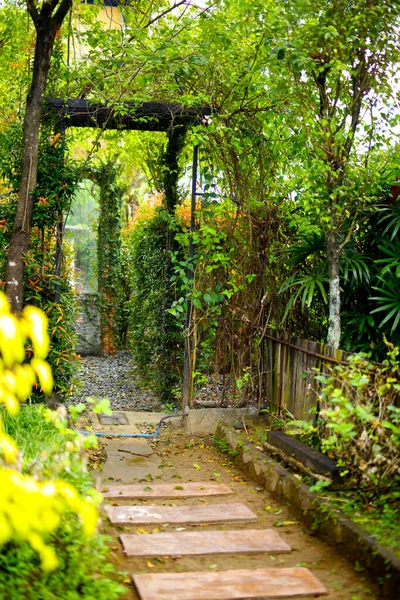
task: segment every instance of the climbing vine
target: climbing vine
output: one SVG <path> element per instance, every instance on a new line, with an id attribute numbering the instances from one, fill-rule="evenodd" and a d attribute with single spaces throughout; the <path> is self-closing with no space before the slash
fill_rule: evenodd
<path id="1" fill-rule="evenodd" d="M 178 180 L 180 172 L 179 158 L 184 145 L 185 130 L 177 128 L 170 132 L 166 148 L 160 157 L 161 181 L 156 183 L 162 190 L 162 204 L 150 219 L 138 219 L 125 231 L 125 251 L 129 256 L 132 295 L 129 304 L 129 346 L 135 355 L 142 377 L 156 392 L 163 402 L 173 402 L 180 390 L 183 350 L 183 340 L 180 327 L 169 311 L 175 299 L 175 285 L 172 280 L 174 272 L 172 256 L 180 256 L 183 260 L 182 247 L 176 238 L 179 228 L 176 218 L 176 209 L 181 199 L 178 187 Z"/>
<path id="2" fill-rule="evenodd" d="M 97 248 L 98 262 L 98 284 L 102 351 L 106 354 L 113 354 L 120 346 L 120 335 L 123 324 L 120 315 L 122 299 L 122 284 L 120 268 L 122 203 L 124 190 L 117 182 L 119 171 L 118 167 L 112 162 L 103 163 L 93 172 L 93 176 L 100 188 L 100 211 L 98 229 L 98 244 Z"/>
<path id="3" fill-rule="evenodd" d="M 60 275 L 56 274 L 57 239 L 64 216 L 68 210 L 77 185 L 79 166 L 76 162 L 66 156 L 65 142 L 60 133 L 54 133 L 54 124 L 50 121 L 43 125 L 41 133 L 37 185 L 34 191 L 34 203 L 30 246 L 25 257 L 25 272 L 24 276 L 25 302 L 41 308 L 46 313 L 49 320 L 49 330 L 51 342 L 48 360 L 55 377 L 54 395 L 60 400 L 66 399 L 72 389 L 77 363 L 75 351 L 75 334 L 76 302 L 69 280 L 69 264 L 68 253 L 60 254 Z M 3 219 L 0 224 L 0 238 L 2 242 L 2 248 L 6 248 L 10 238 L 16 203 L 15 189 L 18 185 L 21 147 L 21 133 L 17 123 L 12 122 L 10 126 L 1 133 L 0 173 L 6 182 L 1 200 Z M 43 401 L 43 396 L 38 387 L 33 395 L 34 400 Z M 4 272 L 5 262 L 0 260 L 0 278 L 4 283 Z"/>

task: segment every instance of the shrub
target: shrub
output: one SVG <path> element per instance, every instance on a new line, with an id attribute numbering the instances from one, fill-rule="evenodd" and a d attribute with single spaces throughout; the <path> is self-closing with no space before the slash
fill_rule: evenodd
<path id="1" fill-rule="evenodd" d="M 363 354 L 357 354 L 349 357 L 348 364 L 336 366 L 331 377 L 317 376 L 322 385 L 320 396 L 323 407 L 320 413 L 319 427 L 322 438 L 321 449 L 334 458 L 349 471 L 356 485 L 361 485 L 369 494 L 376 495 L 385 489 L 398 484 L 400 477 L 400 408 L 396 405 L 400 389 L 398 349 L 392 347 L 382 365 L 374 364 Z"/>
<path id="2" fill-rule="evenodd" d="M 180 328 L 168 311 L 174 300 L 175 286 L 170 280 L 172 273 L 170 258 L 171 245 L 176 243 L 173 238 L 176 232 L 176 223 L 164 210 L 158 210 L 150 220 L 139 219 L 124 234 L 124 256 L 129 256 L 131 297 L 125 308 L 129 315 L 128 344 L 135 357 L 137 365 L 143 378 L 154 390 L 163 402 L 167 402 L 173 400 L 173 391 L 180 383 L 180 375 L 182 367 L 183 345 L 183 336 Z"/>
<path id="3" fill-rule="evenodd" d="M 51 392 L 53 382 L 50 367 L 45 361 L 50 345 L 47 329 L 47 320 L 41 310 L 27 306 L 19 319 L 12 315 L 6 297 L 0 293 L 0 400 L 7 406 L 0 419 L 0 596 L 9 600 L 46 600 L 50 598 L 115 600 L 124 589 L 110 578 L 104 577 L 114 568 L 104 562 L 107 550 L 103 537 L 96 535 L 97 515 L 96 505 L 102 497 L 90 487 L 90 481 L 81 457 L 82 448 L 92 441 L 67 428 L 65 415 L 39 407 L 29 407 L 20 412 L 20 402 L 29 398 L 36 379 L 47 394 Z M 29 339 L 35 356 L 28 365 L 25 361 L 25 345 Z M 13 438 L 13 433 L 21 444 L 21 449 Z"/>

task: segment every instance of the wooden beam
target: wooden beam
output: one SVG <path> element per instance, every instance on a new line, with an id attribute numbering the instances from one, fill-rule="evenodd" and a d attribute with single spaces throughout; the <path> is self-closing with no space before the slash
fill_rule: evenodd
<path id="1" fill-rule="evenodd" d="M 65 127 L 89 127 L 109 129 L 153 131 L 165 132 L 175 127 L 186 127 L 201 122 L 205 117 L 211 115 L 213 110 L 209 107 L 195 108 L 182 106 L 178 104 L 155 102 L 145 102 L 138 104 L 131 102 L 125 102 L 117 106 L 110 105 L 106 106 L 101 104 L 79 99 L 71 99 L 65 100 L 57 98 L 46 98 L 47 114 L 56 113 L 59 120 L 64 122 Z"/>

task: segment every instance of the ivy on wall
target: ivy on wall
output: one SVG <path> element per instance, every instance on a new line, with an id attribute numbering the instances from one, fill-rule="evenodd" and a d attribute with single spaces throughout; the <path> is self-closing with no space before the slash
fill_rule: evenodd
<path id="1" fill-rule="evenodd" d="M 118 166 L 112 161 L 100 165 L 93 173 L 93 177 L 99 185 L 100 191 L 100 212 L 99 216 L 97 253 L 98 263 L 98 286 L 101 332 L 101 346 L 104 354 L 113 354 L 120 346 L 120 336 L 121 322 L 120 313 L 122 298 L 122 287 L 120 258 L 121 254 L 121 231 L 122 209 L 124 189 L 117 182 L 119 171 Z"/>
<path id="2" fill-rule="evenodd" d="M 171 281 L 174 271 L 171 256 L 182 255 L 182 249 L 176 238 L 179 228 L 175 216 L 176 208 L 180 201 L 178 182 L 180 172 L 179 159 L 184 144 L 185 132 L 184 128 L 176 128 L 169 133 L 167 147 L 160 158 L 161 178 L 159 184 L 162 189 L 163 204 L 151 219 L 137 223 L 126 231 L 124 242 L 125 253 L 129 258 L 132 295 L 128 304 L 129 322 L 129 346 L 136 358 L 136 362 L 143 379 L 153 388 L 163 402 L 173 402 L 180 389 L 183 355 L 183 338 L 181 329 L 169 311 L 175 299 L 175 284 Z"/>

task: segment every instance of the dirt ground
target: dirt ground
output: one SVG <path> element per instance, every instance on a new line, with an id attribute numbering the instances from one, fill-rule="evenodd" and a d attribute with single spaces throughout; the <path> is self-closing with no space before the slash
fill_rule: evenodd
<path id="1" fill-rule="evenodd" d="M 331 600 L 386 600 L 379 595 L 376 586 L 369 581 L 366 573 L 356 565 L 352 565 L 336 551 L 313 535 L 291 513 L 289 507 L 276 501 L 273 497 L 244 476 L 231 462 L 228 455 L 221 454 L 207 438 L 188 438 L 166 429 L 157 440 L 151 443 L 153 467 L 149 473 L 143 473 L 147 458 L 131 457 L 131 483 L 170 482 L 178 485 L 191 481 L 195 482 L 220 481 L 231 487 L 235 492 L 232 496 L 224 497 L 126 501 L 122 499 L 107 501 L 114 505 L 164 505 L 169 506 L 211 504 L 230 502 L 243 502 L 258 516 L 258 522 L 249 524 L 233 523 L 225 525 L 175 526 L 166 523 L 159 527 L 147 526 L 111 526 L 104 517 L 104 531 L 113 537 L 112 547 L 114 563 L 118 569 L 129 574 L 155 572 L 159 573 L 210 570 L 221 570 L 245 568 L 254 569 L 258 568 L 303 566 L 309 568 L 330 591 L 324 598 Z M 128 558 L 124 555 L 118 536 L 122 533 L 134 533 L 146 536 L 160 531 L 193 530 L 201 528 L 211 530 L 273 528 L 292 548 L 291 554 L 216 555 L 170 558 L 161 556 L 156 559 Z M 127 582 L 127 592 L 123 600 L 139 600 L 133 585 Z M 110 477 L 104 478 L 100 475 L 99 480 L 104 484 L 110 484 Z M 116 477 L 112 483 L 124 483 Z M 106 440 L 105 445 L 113 443 Z M 127 575 L 126 582 L 131 580 Z M 139 477 L 135 477 L 136 469 Z"/>

